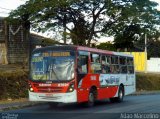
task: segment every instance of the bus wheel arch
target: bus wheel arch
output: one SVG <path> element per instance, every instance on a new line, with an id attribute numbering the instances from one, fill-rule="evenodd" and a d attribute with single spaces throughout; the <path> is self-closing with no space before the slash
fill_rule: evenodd
<path id="1" fill-rule="evenodd" d="M 96 98 L 97 100 L 97 94 L 98 96 L 97 92 L 98 94 L 97 89 L 97 87 L 95 86 L 91 86 L 91 88 L 89 90 L 88 97 L 88 101 L 86 103 L 87 107 L 92 107 L 94 105 Z"/>
<path id="2" fill-rule="evenodd" d="M 110 98 L 110 101 L 114 103 L 115 102 L 123 102 L 124 94 L 125 96 L 124 85 L 122 84 L 120 84 L 118 88 L 118 97 L 114 97 Z"/>
<path id="3" fill-rule="evenodd" d="M 98 94 L 97 87 L 96 86 L 92 86 L 90 89 L 90 91 L 93 91 L 95 100 L 97 99 Z"/>

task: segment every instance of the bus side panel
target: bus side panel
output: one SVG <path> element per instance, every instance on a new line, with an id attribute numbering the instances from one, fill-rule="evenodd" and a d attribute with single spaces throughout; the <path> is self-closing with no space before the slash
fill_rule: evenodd
<path id="1" fill-rule="evenodd" d="M 118 86 L 110 86 L 108 87 L 103 87 L 98 90 L 98 99 L 103 99 L 110 98 L 115 96 L 118 90 Z"/>
<path id="2" fill-rule="evenodd" d="M 135 81 L 135 74 L 128 74 L 126 83 L 125 84 L 125 95 L 127 95 L 135 92 L 136 91 L 136 87 L 134 86 L 136 86 Z"/>
<path id="3" fill-rule="evenodd" d="M 97 95 L 98 93 L 97 98 L 98 100 L 103 99 L 110 98 L 115 96 L 118 90 L 118 86 L 107 85 L 103 86 L 105 85 L 100 85 L 101 81 L 100 83 L 101 79 L 100 80 L 101 75 L 99 74 L 88 74 L 84 76 L 82 78 L 82 76 L 80 77 L 79 75 L 78 79 L 79 79 L 78 83 L 77 96 L 78 102 L 83 102 L 88 101 L 88 98 L 89 92 L 92 86 L 95 86 L 97 89 Z"/>
<path id="4" fill-rule="evenodd" d="M 77 102 L 80 103 L 80 102 L 84 102 L 88 101 L 88 99 L 89 91 L 86 89 L 78 89 L 77 92 Z"/>
<path id="5" fill-rule="evenodd" d="M 103 99 L 108 98 L 115 97 L 118 91 L 119 84 L 120 78 L 120 76 L 116 74 L 100 74 L 99 80 L 100 84 L 100 87 L 98 91 L 98 99 Z"/>
<path id="6" fill-rule="evenodd" d="M 81 102 L 88 101 L 88 98 L 89 92 L 92 86 L 94 86 L 98 89 L 100 85 L 99 80 L 99 74 L 88 74 L 84 76 L 78 76 L 78 81 L 77 96 L 78 102 Z"/>

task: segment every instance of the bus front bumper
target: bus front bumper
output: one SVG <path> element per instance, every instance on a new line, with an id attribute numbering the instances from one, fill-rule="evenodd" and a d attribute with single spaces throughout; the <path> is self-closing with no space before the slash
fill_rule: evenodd
<path id="1" fill-rule="evenodd" d="M 40 93 L 30 92 L 29 90 L 29 101 L 40 101 L 51 102 L 55 102 L 68 103 L 72 103 L 77 102 L 77 93 L 75 89 L 73 92 L 65 93 Z"/>

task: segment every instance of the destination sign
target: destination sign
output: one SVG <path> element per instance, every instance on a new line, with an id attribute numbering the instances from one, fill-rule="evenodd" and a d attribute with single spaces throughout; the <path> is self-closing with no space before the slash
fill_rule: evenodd
<path id="1" fill-rule="evenodd" d="M 56 57 L 67 56 L 71 56 L 70 52 L 52 52 L 50 53 L 46 52 L 42 54 L 44 55 L 42 56 L 46 57 L 49 56 Z"/>
<path id="2" fill-rule="evenodd" d="M 32 60 L 32 62 L 41 62 L 43 59 L 43 57 L 33 57 Z"/>

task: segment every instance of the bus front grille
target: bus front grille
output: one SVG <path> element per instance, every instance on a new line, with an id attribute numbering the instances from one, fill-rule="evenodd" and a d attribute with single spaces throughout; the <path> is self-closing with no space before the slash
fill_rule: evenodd
<path id="1" fill-rule="evenodd" d="M 58 92 L 62 92 L 63 88 L 61 87 L 45 87 L 47 86 L 43 87 L 38 86 L 40 85 L 34 84 L 34 86 L 37 90 L 39 92 L 49 93 Z"/>
<path id="2" fill-rule="evenodd" d="M 47 92 L 45 93 L 52 92 L 61 92 L 63 90 L 59 89 L 54 89 L 49 88 L 45 89 L 38 89 L 38 92 Z"/>

